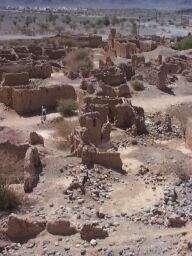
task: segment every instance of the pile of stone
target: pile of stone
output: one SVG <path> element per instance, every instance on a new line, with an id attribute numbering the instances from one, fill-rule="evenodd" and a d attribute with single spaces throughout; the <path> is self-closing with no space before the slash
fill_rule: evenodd
<path id="1" fill-rule="evenodd" d="M 192 220 L 192 209 L 190 201 L 191 196 L 191 192 L 190 192 L 192 184 L 192 180 L 190 179 L 185 182 L 180 181 L 182 180 L 177 181 L 176 185 L 171 185 L 167 186 L 165 180 L 164 176 L 159 176 L 155 177 L 150 177 L 146 178 L 147 183 L 156 181 L 155 182 L 156 185 L 158 181 L 158 183 L 164 186 L 164 198 L 160 202 L 155 204 L 154 207 L 141 211 L 129 216 L 130 220 L 140 222 L 140 221 L 147 225 L 162 225 L 166 227 L 178 227 L 185 226 L 186 223 Z M 148 173 L 147 171 L 142 173 L 142 175 L 146 175 Z M 140 171 L 139 174 L 141 175 Z"/>
<path id="2" fill-rule="evenodd" d="M 147 129 L 150 135 L 151 136 L 156 139 L 165 139 L 178 138 L 182 138 L 183 135 L 181 129 L 180 125 L 178 123 L 176 124 L 174 119 L 173 116 L 170 115 L 166 113 L 167 114 L 163 114 L 159 112 L 158 113 L 150 114 L 146 116 L 146 123 Z"/>

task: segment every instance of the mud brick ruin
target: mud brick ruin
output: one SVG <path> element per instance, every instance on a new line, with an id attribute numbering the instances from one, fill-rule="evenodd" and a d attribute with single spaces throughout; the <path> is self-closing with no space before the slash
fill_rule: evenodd
<path id="1" fill-rule="evenodd" d="M 150 255 L 168 255 L 170 247 L 179 244 L 182 237 L 186 238 L 191 229 L 192 212 L 191 207 L 191 165 L 192 133 L 191 104 L 187 109 L 177 104 L 184 98 L 190 100 L 192 76 L 192 60 L 190 52 L 180 52 L 172 49 L 172 40 L 157 36 L 124 36 L 118 33 L 112 28 L 106 41 L 99 35 L 74 35 L 66 34 L 40 39 L 24 39 L 4 42 L 0 48 L 0 211 L 1 207 L 2 176 L 7 183 L 2 188 L 10 189 L 11 193 L 18 190 L 24 196 L 15 211 L 11 209 L 0 214 L 0 255 L 78 255 Z M 161 248 L 163 242 L 165 250 L 157 251 L 157 243 Z M 180 232 L 175 230 L 171 233 L 173 227 L 182 227 Z M 187 242 L 185 249 L 189 247 L 191 252 L 191 243 Z M 150 249 L 145 248 L 145 237 Z M 152 243 L 156 244 L 151 252 Z M 45 106 L 47 113 L 42 112 Z M 80 55 L 75 59 L 75 53 Z"/>
<path id="2" fill-rule="evenodd" d="M 109 33 L 108 42 L 108 51 L 111 51 L 115 53 L 115 56 L 125 58 L 131 58 L 131 56 L 138 53 L 151 51 L 157 48 L 157 40 L 160 38 L 155 38 L 149 39 L 145 38 L 137 39 L 132 39 L 126 38 L 120 35 L 119 37 L 115 29 L 112 29 L 110 35 Z"/>

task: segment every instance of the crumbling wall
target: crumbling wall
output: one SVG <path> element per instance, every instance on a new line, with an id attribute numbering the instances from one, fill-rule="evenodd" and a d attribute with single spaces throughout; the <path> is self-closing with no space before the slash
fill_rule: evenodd
<path id="1" fill-rule="evenodd" d="M 31 53 L 38 56 L 42 56 L 43 54 L 43 48 L 39 46 L 33 45 L 29 45 L 28 48 Z"/>
<path id="2" fill-rule="evenodd" d="M 192 148 L 192 119 L 190 118 L 189 118 L 186 123 L 185 134 L 185 141 L 187 145 L 191 150 Z"/>
<path id="3" fill-rule="evenodd" d="M 8 141 L 1 143 L 0 144 L 0 176 L 2 176 L 2 178 L 6 178 L 10 183 L 19 183 L 23 181 L 24 171 L 24 160 L 26 152 L 29 147 L 29 145 L 28 144 L 24 144 L 16 145 Z"/>
<path id="4" fill-rule="evenodd" d="M 63 98 L 64 99 L 76 99 L 76 95 L 75 90 L 72 86 L 68 85 L 63 85 L 61 86 L 46 87 L 42 87 L 35 89 L 19 89 L 15 88 L 12 92 L 12 106 L 15 111 L 21 114 L 31 113 L 33 112 L 40 111 L 42 105 L 43 105 L 47 108 L 52 108 L 56 107 L 57 101 L 58 100 Z"/>
<path id="5" fill-rule="evenodd" d="M 2 77 L 2 81 L 1 86 L 12 86 L 27 85 L 29 82 L 29 74 L 27 72 L 24 72 L 20 73 L 4 73 Z"/>
<path id="6" fill-rule="evenodd" d="M 11 61 L 15 61 L 17 60 L 17 56 L 14 50 L 10 48 L 9 49 L 7 48 L 2 48 L 4 49 L 0 49 L 0 58 L 5 58 L 7 60 Z"/>
<path id="7" fill-rule="evenodd" d="M 133 133 L 136 134 L 141 134 L 146 133 L 145 120 L 144 112 L 143 108 L 139 107 L 132 106 L 131 103 L 123 103 L 125 104 L 120 104 L 116 105 L 115 125 L 120 128 L 125 128 L 123 129 L 131 128 Z"/>
<path id="8" fill-rule="evenodd" d="M 111 70 L 102 71 L 98 70 L 94 75 L 98 81 L 100 81 L 104 82 L 104 83 L 112 86 L 116 86 L 124 83 L 125 82 L 125 78 L 123 72 L 120 70 L 111 69 Z"/>
<path id="9" fill-rule="evenodd" d="M 27 72 L 26 68 L 25 70 L 26 65 L 25 64 L 15 63 L 7 63 L 0 65 L 0 72 L 1 74 L 6 73 L 18 73 Z M 0 80 L 2 80 L 2 76 L 1 78 Z"/>
<path id="10" fill-rule="evenodd" d="M 114 122 L 115 114 L 115 106 L 120 103 L 122 103 L 122 99 L 120 98 L 112 98 L 100 97 L 92 96 L 88 96 L 84 98 L 85 106 L 86 104 L 87 109 L 90 109 L 90 106 L 93 105 L 108 105 L 108 114 L 109 120 L 110 122 Z"/>
<path id="11" fill-rule="evenodd" d="M 10 54 L 12 53 L 8 54 L 2 54 L 1 52 L 0 57 L 1 58 L 5 58 L 7 60 L 12 61 L 16 61 L 17 59 L 17 55 L 15 54 Z"/>
<path id="12" fill-rule="evenodd" d="M 134 43 L 126 41 L 124 42 L 123 40 L 122 42 L 118 40 L 115 40 L 114 44 L 114 48 L 118 57 L 127 58 L 131 58 L 132 55 L 137 53 L 137 47 Z"/>
<path id="13" fill-rule="evenodd" d="M 120 153 L 116 152 L 91 152 L 91 159 L 93 163 L 99 164 L 105 166 L 109 168 L 112 168 L 121 170 L 122 168 L 122 161 L 120 157 Z"/>
<path id="14" fill-rule="evenodd" d="M 101 136 L 102 132 L 101 131 L 102 127 L 102 123 L 100 119 L 100 114 L 97 112 L 89 112 L 91 113 L 82 114 L 84 115 L 80 116 L 79 122 L 82 127 L 86 127 L 88 131 L 88 134 L 90 142 L 96 146 L 100 145 L 101 143 Z"/>
<path id="15" fill-rule="evenodd" d="M 157 88 L 162 89 L 164 89 L 166 87 L 167 81 L 167 69 L 165 64 L 164 62 L 161 66 L 157 67 L 150 67 L 145 70 L 144 74 L 144 78 L 149 84 L 157 86 Z"/>
<path id="16" fill-rule="evenodd" d="M 141 55 L 133 55 L 132 58 L 132 69 L 135 71 L 139 66 L 140 68 L 140 66 L 145 64 L 145 57 Z"/>
<path id="17" fill-rule="evenodd" d="M 101 96 L 116 97 L 116 93 L 114 89 L 115 88 L 113 88 L 109 85 L 107 85 L 101 82 L 99 85 L 99 87 L 100 87 L 98 91 L 96 91 L 96 95 Z"/>
<path id="18" fill-rule="evenodd" d="M 139 43 L 139 47 L 142 53 L 143 52 L 147 52 L 155 50 L 157 47 L 157 43 L 151 40 L 140 40 Z"/>
<path id="19" fill-rule="evenodd" d="M 52 69 L 51 65 L 48 63 L 41 63 L 43 64 L 35 65 L 29 65 L 27 69 L 29 74 L 30 79 L 31 78 L 44 79 L 51 77 Z"/>
<path id="20" fill-rule="evenodd" d="M 170 63 L 165 63 L 165 66 L 168 74 L 171 75 L 181 73 L 182 69 L 181 68 L 178 64 Z"/>
<path id="21" fill-rule="evenodd" d="M 128 63 L 127 64 L 125 63 L 121 63 L 120 62 L 119 67 L 122 71 L 124 75 L 124 78 L 125 76 L 127 80 L 130 80 L 134 73 L 132 67 L 132 65 Z"/>
<path id="22" fill-rule="evenodd" d="M 24 191 L 27 193 L 29 193 L 33 191 L 33 189 L 37 184 L 39 180 L 39 175 L 42 170 L 42 166 L 41 161 L 39 157 L 39 153 L 36 147 L 32 147 L 32 145 L 26 152 L 24 160 L 24 171 L 23 169 L 24 175 Z"/>
<path id="23" fill-rule="evenodd" d="M 96 104 L 95 106 L 94 104 L 94 109 L 95 111 L 100 113 L 100 119 L 102 123 L 103 124 L 107 122 L 107 118 L 109 114 L 109 106 L 106 104 Z"/>
<path id="24" fill-rule="evenodd" d="M 46 56 L 47 54 L 49 58 L 52 59 L 59 59 L 65 56 L 66 56 L 66 50 L 64 49 L 44 49 L 44 53 Z"/>
<path id="25" fill-rule="evenodd" d="M 2 86 L 4 87 L 0 86 L 0 102 L 4 103 L 6 106 L 12 106 L 12 92 L 13 88 L 12 87 Z"/>
<path id="26" fill-rule="evenodd" d="M 83 149 L 82 156 L 82 163 L 85 164 L 90 165 L 88 164 L 93 164 L 93 163 L 102 165 L 108 168 L 119 169 L 117 170 L 122 170 L 122 161 L 120 157 L 120 153 L 116 152 L 100 152 L 95 149 L 95 151 L 93 148 L 89 147 L 85 147 L 85 149 Z"/>

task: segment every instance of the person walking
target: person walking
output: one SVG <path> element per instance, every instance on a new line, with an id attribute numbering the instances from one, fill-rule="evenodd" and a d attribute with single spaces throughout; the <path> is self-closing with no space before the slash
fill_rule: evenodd
<path id="1" fill-rule="evenodd" d="M 41 111 L 41 122 L 42 124 L 46 122 L 47 118 L 46 117 L 46 109 L 43 105 Z"/>

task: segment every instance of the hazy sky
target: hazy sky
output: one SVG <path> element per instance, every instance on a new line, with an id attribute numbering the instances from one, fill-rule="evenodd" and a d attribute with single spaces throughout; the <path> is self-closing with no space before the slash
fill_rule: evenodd
<path id="1" fill-rule="evenodd" d="M 17 5 L 37 5 L 44 6 L 42 5 L 49 6 L 47 5 L 54 6 L 63 6 L 71 6 L 92 7 L 135 7 L 147 8 L 152 7 L 160 7 L 164 8 L 169 7 L 175 8 L 180 7 L 186 7 L 192 6 L 192 0 L 104 0 L 106 1 L 100 0 L 95 1 L 89 0 L 0 0 L 0 5 L 12 4 Z"/>

